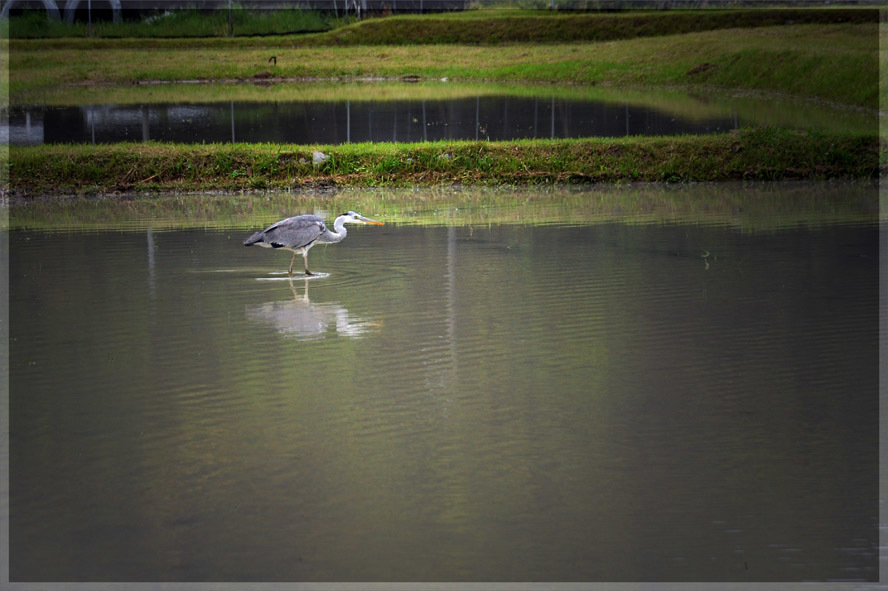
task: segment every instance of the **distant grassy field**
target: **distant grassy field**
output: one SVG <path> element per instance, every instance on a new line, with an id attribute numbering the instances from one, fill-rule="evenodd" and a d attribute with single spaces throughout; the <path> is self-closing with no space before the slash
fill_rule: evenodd
<path id="1" fill-rule="evenodd" d="M 141 22 L 95 22 L 90 42 L 95 48 L 103 45 L 103 39 L 137 39 L 142 42 L 153 39 L 162 46 L 189 46 L 198 38 L 216 37 L 219 44 L 250 46 L 259 40 L 249 37 L 272 35 L 278 38 L 266 41 L 278 46 L 441 44 L 555 43 L 610 40 L 680 34 L 730 28 L 747 28 L 793 24 L 878 23 L 878 11 L 870 8 L 767 8 L 763 9 L 645 10 L 582 13 L 539 10 L 472 10 L 435 14 L 410 14 L 368 18 L 345 26 L 344 18 L 301 10 L 258 11 L 232 10 L 234 39 L 229 39 L 228 11 L 177 10 L 156 15 Z M 14 39 L 55 39 L 57 44 L 71 46 L 72 39 L 88 37 L 87 24 L 47 20 L 41 10 L 32 13 L 0 24 L 3 37 Z M 326 34 L 292 36 L 293 32 L 317 32 Z"/>
<path id="2" fill-rule="evenodd" d="M 448 184 L 531 184 L 629 181 L 701 181 L 876 177 L 879 170 L 879 140 L 875 137 L 856 137 L 791 132 L 775 129 L 757 129 L 721 135 L 706 136 L 495 142 L 437 142 L 410 144 L 377 143 L 330 146 L 301 146 L 258 144 L 181 145 L 148 143 L 87 146 L 51 145 L 9 148 L 9 184 L 22 194 L 71 194 L 146 191 L 257 190 L 326 186 L 402 186 Z M 329 158 L 319 165 L 312 162 L 315 149 L 324 152 Z"/>
<path id="3" fill-rule="evenodd" d="M 777 8 L 769 9 L 624 11 L 615 13 L 567 14 L 554 14 L 543 11 L 467 11 L 436 15 L 406 15 L 382 19 L 369 19 L 349 27 L 338 28 L 312 41 L 333 45 L 475 44 L 492 45 L 515 43 L 553 43 L 606 41 L 682 34 L 740 28 L 752 28 L 799 24 L 827 24 L 878 23 L 878 12 L 871 9 L 805 9 Z"/>
<path id="4" fill-rule="evenodd" d="M 875 109 L 879 106 L 879 24 L 797 25 L 726 30 L 593 43 L 549 44 L 514 44 L 502 46 L 450 45 L 314 47 L 225 47 L 212 44 L 206 47 L 137 49 L 105 39 L 100 50 L 85 42 L 76 49 L 76 59 L 72 59 L 72 47 L 57 48 L 52 41 L 10 42 L 9 97 L 11 104 L 41 103 L 70 85 L 91 85 L 100 99 L 104 84 L 131 85 L 150 81 L 314 79 L 417 76 L 421 78 L 469 81 L 512 81 L 584 84 L 673 86 L 768 91 Z M 276 55 L 276 64 L 269 64 L 269 56 Z"/>

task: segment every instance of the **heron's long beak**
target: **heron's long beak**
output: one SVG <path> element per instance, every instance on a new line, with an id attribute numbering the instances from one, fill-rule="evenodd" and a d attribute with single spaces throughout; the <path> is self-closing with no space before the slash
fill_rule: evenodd
<path id="1" fill-rule="evenodd" d="M 361 220 L 365 223 L 376 225 L 384 225 L 383 222 L 378 221 L 368 218 L 361 216 Z"/>

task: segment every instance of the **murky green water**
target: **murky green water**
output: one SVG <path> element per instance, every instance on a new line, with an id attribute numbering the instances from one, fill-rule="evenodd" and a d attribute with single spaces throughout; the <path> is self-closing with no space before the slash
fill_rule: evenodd
<path id="1" fill-rule="evenodd" d="M 243 196 L 228 202 L 255 203 L 260 214 L 206 214 L 207 224 L 145 216 L 146 203 L 21 206 L 10 211 L 10 574 L 13 581 L 728 581 L 874 580 L 878 578 L 879 197 L 872 185 L 777 185 L 757 192 L 725 185 L 637 191 L 621 211 L 595 209 L 626 188 L 541 195 L 537 204 L 525 193 L 504 196 L 485 214 L 446 208 L 440 196 L 342 194 L 332 200 L 387 203 L 387 211 L 361 211 L 394 223 L 351 231 L 344 243 L 311 251 L 312 269 L 328 276 L 287 279 L 288 254 L 241 247 L 243 236 L 275 214 Z M 761 203 L 791 199 L 802 189 L 814 205 L 772 224 Z M 77 207 L 114 209 L 121 221 L 89 226 Z M 724 212 L 694 212 L 700 191 L 723 192 Z M 63 221 L 63 232 L 39 227 L 38 214 Z M 681 215 L 643 219 L 670 201 Z M 447 211 L 444 224 L 429 223 L 434 211 Z M 538 209 L 561 199 L 564 209 Z"/>

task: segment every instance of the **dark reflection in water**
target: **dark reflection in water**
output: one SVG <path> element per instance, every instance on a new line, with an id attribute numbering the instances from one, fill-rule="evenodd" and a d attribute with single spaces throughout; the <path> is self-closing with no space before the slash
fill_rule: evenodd
<path id="1" fill-rule="evenodd" d="M 723 132 L 750 123 L 737 116 L 697 119 L 683 118 L 652 108 L 611 103 L 545 98 L 526 98 L 499 96 L 436 101 L 340 102 L 283 102 L 187 104 L 177 105 L 56 107 L 11 109 L 9 121 L 10 144 L 17 145 L 52 143 L 107 143 L 154 140 L 168 142 L 263 142 L 309 144 L 338 144 L 352 142 L 412 142 L 442 140 L 508 140 L 524 138 L 559 138 L 691 134 Z"/>
<path id="2" fill-rule="evenodd" d="M 17 229 L 10 234 L 10 576 L 13 581 L 722 581 L 878 580 L 878 228 L 873 225 L 819 224 L 750 234 L 719 226 L 602 224 L 583 226 L 398 227 L 352 234 L 337 248 L 312 252 L 329 276 L 303 285 L 270 279 L 287 263 L 240 246 L 245 230 L 45 233 Z M 358 334 L 335 330 L 341 319 L 374 324 Z"/>

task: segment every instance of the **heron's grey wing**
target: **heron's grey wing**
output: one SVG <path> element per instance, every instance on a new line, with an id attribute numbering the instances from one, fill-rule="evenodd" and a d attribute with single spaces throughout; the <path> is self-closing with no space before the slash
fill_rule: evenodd
<path id="1" fill-rule="evenodd" d="M 271 226 L 263 231 L 263 241 L 269 244 L 274 248 L 302 248 L 311 244 L 327 230 L 322 218 L 309 215 L 304 215 L 285 219 Z"/>

